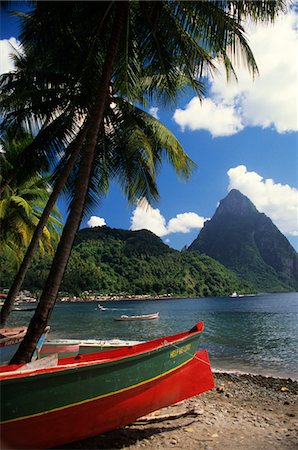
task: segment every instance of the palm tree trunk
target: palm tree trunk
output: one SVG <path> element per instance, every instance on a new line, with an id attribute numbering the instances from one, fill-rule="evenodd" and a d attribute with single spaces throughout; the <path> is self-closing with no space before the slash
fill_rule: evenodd
<path id="1" fill-rule="evenodd" d="M 50 214 L 57 200 L 60 193 L 64 186 L 73 167 L 79 153 L 87 132 L 86 126 L 79 134 L 75 141 L 71 144 L 72 148 L 70 156 L 64 169 L 57 181 L 45 207 L 38 223 L 36 227 L 30 243 L 27 249 L 21 264 L 12 284 L 2 307 L 0 314 L 0 326 L 5 326 L 13 306 L 16 296 L 17 296 L 36 250 L 44 228 L 46 225 Z"/>
<path id="2" fill-rule="evenodd" d="M 20 364 L 30 361 L 39 339 L 44 330 L 47 325 L 57 297 L 59 289 L 66 267 L 71 251 L 74 240 L 82 218 L 86 197 L 88 191 L 93 164 L 95 156 L 98 133 L 104 117 L 104 112 L 106 100 L 109 93 L 109 87 L 117 54 L 124 22 L 126 7 L 126 2 L 117 2 L 116 7 L 113 27 L 108 50 L 102 72 L 97 99 L 92 115 L 88 122 L 88 130 L 85 145 L 84 152 L 81 159 L 74 198 L 71 209 L 55 254 L 51 268 L 47 280 L 34 316 L 31 320 L 25 337 L 11 361 L 10 364 Z"/>
<path id="3" fill-rule="evenodd" d="M 0 191 L 0 197 L 1 195 L 4 190 L 11 182 L 13 178 L 13 176 L 10 176 L 7 180 L 6 179 L 2 185 L 1 184 Z"/>

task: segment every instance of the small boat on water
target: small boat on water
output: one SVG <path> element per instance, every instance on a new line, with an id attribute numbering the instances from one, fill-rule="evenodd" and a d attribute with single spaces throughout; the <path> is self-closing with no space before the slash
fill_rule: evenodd
<path id="1" fill-rule="evenodd" d="M 83 340 L 77 339 L 50 339 L 45 341 L 41 350 L 41 355 L 46 355 L 56 353 L 63 354 L 63 356 L 74 356 L 80 354 L 100 352 L 105 350 L 134 345 L 141 343 L 140 341 L 125 340 L 117 339 L 108 339 L 104 340 L 96 339 L 87 339 Z"/>
<path id="2" fill-rule="evenodd" d="M 106 309 L 103 305 L 99 304 L 97 305 L 97 309 L 101 311 L 105 311 L 107 308 Z"/>
<path id="3" fill-rule="evenodd" d="M 74 357 L 57 359 L 52 355 L 26 365 L 13 365 L 0 367 L 1 411 L 1 439 L 3 448 L 38 449 L 51 448 L 107 432 L 131 423 L 143 415 L 214 388 L 214 383 L 207 351 L 197 352 L 198 343 L 203 327 L 202 321 L 188 331 L 135 345 L 107 351 L 82 355 Z M 44 367 L 39 366 L 44 362 Z M 46 364 L 48 357 L 50 361 Z"/>
<path id="4" fill-rule="evenodd" d="M 20 327 L 10 327 L 0 328 L 0 364 L 8 364 L 11 359 L 15 353 L 19 345 L 23 339 L 27 331 L 27 327 L 22 326 Z M 37 358 L 44 342 L 46 336 L 50 328 L 48 325 L 45 330 L 38 342 L 37 350 L 34 354 L 34 358 Z"/>
<path id="5" fill-rule="evenodd" d="M 257 295 L 255 294 L 238 294 L 237 292 L 233 292 L 230 296 L 230 297 L 235 298 L 250 297 L 254 297 Z"/>
<path id="6" fill-rule="evenodd" d="M 28 311 L 35 311 L 36 308 L 24 308 L 16 307 L 11 310 L 13 311 L 25 312 Z"/>
<path id="7" fill-rule="evenodd" d="M 143 320 L 150 320 L 157 319 L 160 317 L 159 312 L 155 313 L 142 315 L 132 315 L 134 316 L 123 315 L 114 317 L 112 318 L 116 321 L 124 321 Z"/>

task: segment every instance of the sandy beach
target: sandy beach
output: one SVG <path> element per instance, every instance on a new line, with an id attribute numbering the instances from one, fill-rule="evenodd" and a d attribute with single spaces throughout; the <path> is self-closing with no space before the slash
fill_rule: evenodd
<path id="1" fill-rule="evenodd" d="M 165 449 L 228 450 L 291 450 L 298 449 L 298 382 L 292 380 L 254 375 L 223 373 L 214 373 L 216 387 L 211 391 L 169 407 L 164 408 L 138 420 L 134 423 L 121 429 L 82 441 L 60 447 L 64 449 L 127 449 L 131 450 L 143 448 L 152 450 L 161 448 Z"/>

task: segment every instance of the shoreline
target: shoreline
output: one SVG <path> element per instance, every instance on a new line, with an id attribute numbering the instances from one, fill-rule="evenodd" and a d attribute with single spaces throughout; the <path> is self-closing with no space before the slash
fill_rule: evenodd
<path id="1" fill-rule="evenodd" d="M 258 378 L 259 377 L 269 380 L 283 381 L 287 381 L 295 383 L 298 383 L 298 375 L 294 374 L 272 374 L 269 369 L 264 369 L 263 373 L 257 371 L 250 371 L 243 369 L 231 369 L 221 368 L 215 365 L 211 364 L 212 368 L 212 373 L 219 376 L 223 374 L 229 376 L 229 375 L 239 377 L 244 376 L 253 378 L 254 377 Z"/>
<path id="2" fill-rule="evenodd" d="M 225 448 L 232 450 L 293 450 L 298 444 L 297 430 L 298 426 L 298 382 L 294 380 L 258 375 L 221 372 L 213 371 L 215 382 L 215 388 L 208 392 L 152 413 L 123 428 L 78 442 L 62 446 L 57 448 L 70 450 L 83 449 L 119 449 L 134 450 L 144 448 L 149 450 L 174 448 L 188 450 L 221 450 Z"/>
<path id="3" fill-rule="evenodd" d="M 181 296 L 169 294 L 151 295 L 147 294 L 141 295 L 119 295 L 115 294 L 115 295 L 105 295 L 93 297 L 88 297 L 84 298 L 80 297 L 61 297 L 56 300 L 59 302 L 68 302 L 72 303 L 77 302 L 108 302 L 112 301 L 133 300 L 139 301 L 150 300 L 178 299 L 193 298 L 203 298 L 201 297 L 185 296 L 181 295 Z"/>
<path id="4" fill-rule="evenodd" d="M 156 295 L 148 294 L 112 294 L 102 295 L 90 294 L 85 296 L 77 296 L 66 294 L 65 296 L 59 295 L 57 299 L 57 303 L 78 303 L 105 302 L 122 301 L 131 300 L 136 301 L 157 300 L 190 299 L 197 299 L 220 298 L 222 297 L 234 299 L 251 298 L 264 295 L 291 293 L 298 293 L 298 291 L 287 291 L 285 292 L 261 292 L 241 294 L 234 295 L 234 294 L 207 296 L 182 295 L 174 294 L 154 294 Z M 39 300 L 27 291 L 26 295 L 17 296 L 16 303 L 35 303 Z M 1 298 L 0 303 L 3 304 L 5 299 L 6 294 L 0 294 Z"/>

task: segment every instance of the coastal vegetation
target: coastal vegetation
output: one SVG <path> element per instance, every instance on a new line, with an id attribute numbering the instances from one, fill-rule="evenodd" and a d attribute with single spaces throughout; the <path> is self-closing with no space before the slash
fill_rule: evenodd
<path id="1" fill-rule="evenodd" d="M 148 230 L 134 231 L 123 230 L 104 227 L 81 230 L 78 234 L 61 286 L 61 291 L 73 295 L 80 296 L 85 291 L 91 291 L 104 295 L 126 293 L 130 295 L 141 295 L 145 294 L 156 295 L 167 294 L 177 296 L 212 296 L 229 295 L 235 291 L 240 292 L 245 291 L 245 283 L 241 284 L 235 275 L 219 263 L 207 256 L 189 252 L 180 252 L 172 249 L 165 244 L 155 235 Z M 24 286 L 34 292 L 40 292 L 42 288 L 48 272 L 51 258 L 39 256 L 35 258 L 24 282 Z M 10 281 L 13 277 L 13 270 L 6 264 L 5 279 Z"/>

